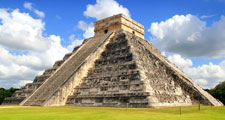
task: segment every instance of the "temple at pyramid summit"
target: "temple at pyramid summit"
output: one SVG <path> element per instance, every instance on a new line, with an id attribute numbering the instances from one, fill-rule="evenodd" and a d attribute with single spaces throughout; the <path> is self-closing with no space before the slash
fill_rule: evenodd
<path id="1" fill-rule="evenodd" d="M 98 21 L 94 23 L 95 29 L 94 28 L 95 36 L 84 40 L 80 46 L 75 47 L 72 53 L 66 54 L 62 60 L 56 61 L 52 68 L 46 69 L 42 75 L 35 77 L 33 83 L 26 84 L 24 88 L 15 92 L 13 96 L 4 100 L 3 104 L 18 104 L 26 106 L 60 106 L 64 105 L 87 106 L 97 106 L 140 107 L 176 106 L 185 106 L 199 104 L 218 106 L 223 106 L 221 102 L 214 98 L 195 83 L 186 75 L 173 64 L 156 49 L 151 43 L 144 39 L 144 26 L 140 24 L 128 17 L 122 14 L 118 14 Z"/>

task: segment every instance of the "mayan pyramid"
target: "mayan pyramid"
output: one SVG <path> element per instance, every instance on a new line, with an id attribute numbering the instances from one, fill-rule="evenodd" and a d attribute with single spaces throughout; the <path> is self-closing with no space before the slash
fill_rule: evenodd
<path id="1" fill-rule="evenodd" d="M 222 106 L 223 104 L 214 98 L 195 83 L 173 64 L 169 61 L 150 43 L 144 39 L 144 27 L 140 24 L 128 17 L 122 14 L 118 14 L 95 22 L 95 36 L 87 39 L 79 46 L 75 47 L 72 53 L 66 54 L 63 60 L 57 61 L 52 68 L 46 69 L 43 75 L 35 77 L 34 82 L 26 85 L 23 89 L 18 91 L 10 98 L 6 98 L 3 104 L 14 104 L 40 106 L 54 106 L 67 105 L 90 106 L 118 106 L 122 107 L 126 106 L 133 107 L 175 106 L 184 106 L 196 104 L 212 105 L 217 106 Z"/>

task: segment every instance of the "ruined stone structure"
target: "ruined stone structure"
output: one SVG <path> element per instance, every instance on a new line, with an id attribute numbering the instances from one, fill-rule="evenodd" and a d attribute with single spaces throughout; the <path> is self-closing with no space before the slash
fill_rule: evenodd
<path id="1" fill-rule="evenodd" d="M 91 38 L 84 40 L 83 44 L 75 48 L 72 53 L 65 55 L 64 59 L 55 63 L 52 69 L 48 69 L 40 76 L 36 77 L 33 83 L 28 84 L 21 90 L 15 93 L 12 98 L 7 98 L 4 102 L 4 104 L 15 104 L 26 105 L 49 106 L 69 105 L 92 106 L 118 106 L 122 107 L 126 106 L 133 107 L 175 106 L 183 106 L 201 103 L 207 105 L 222 106 L 223 104 L 214 98 L 195 83 L 173 64 L 169 61 L 155 48 L 148 41 L 144 40 L 144 27 L 140 24 L 129 18 L 121 14 L 120 14 L 95 22 L 95 36 Z"/>

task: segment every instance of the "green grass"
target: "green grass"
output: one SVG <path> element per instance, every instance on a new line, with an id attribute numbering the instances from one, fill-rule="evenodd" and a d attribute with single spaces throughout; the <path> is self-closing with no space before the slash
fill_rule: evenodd
<path id="1" fill-rule="evenodd" d="M 198 107 L 199 106 L 182 107 L 182 113 L 180 116 L 179 107 L 161 108 L 127 108 L 129 109 L 123 108 L 101 107 L 76 107 L 72 106 L 54 107 L 30 107 L 10 106 L 0 106 L 0 120 L 225 120 L 225 107 L 219 107 L 201 106 L 201 110 L 199 112 Z"/>

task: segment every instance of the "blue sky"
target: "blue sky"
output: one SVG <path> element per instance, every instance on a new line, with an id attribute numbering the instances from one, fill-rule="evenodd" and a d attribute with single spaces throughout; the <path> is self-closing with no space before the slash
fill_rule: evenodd
<path id="1" fill-rule="evenodd" d="M 139 2 L 135 1 L 121 0 L 117 0 L 118 3 L 129 9 L 132 18 L 145 26 L 145 28 L 149 28 L 152 22 L 157 22 L 165 20 L 177 14 L 182 15 L 190 14 L 198 16 L 209 16 L 213 15 L 213 17 L 206 19 L 207 25 L 211 26 L 212 22 L 218 20 L 225 12 L 225 1 L 221 0 L 156 0 L 158 1 L 152 0 L 142 0 Z M 3 8 L 18 9 L 22 12 L 27 12 L 35 18 L 39 18 L 36 15 L 23 7 L 24 2 L 30 2 L 34 4 L 33 6 L 40 10 L 44 12 L 46 16 L 43 20 L 46 23 L 45 28 L 46 28 L 45 33 L 48 34 L 56 34 L 62 36 L 66 40 L 70 34 L 74 33 L 81 34 L 83 32 L 76 28 L 76 26 L 80 20 L 84 20 L 88 22 L 93 22 L 97 20 L 93 18 L 88 18 L 82 14 L 86 9 L 86 5 L 96 3 L 96 0 L 67 0 L 67 3 L 63 0 L 54 0 L 54 2 L 48 2 L 44 0 L 4 0 L 0 0 L 0 7 Z M 145 29 L 146 36 L 145 37 L 147 40 L 150 35 L 150 33 Z"/>
<path id="2" fill-rule="evenodd" d="M 62 58 L 64 54 L 71 51 L 73 47 L 81 43 L 83 39 L 93 35 L 93 22 L 100 18 L 104 18 L 117 13 L 123 12 L 138 22 L 145 26 L 145 39 L 153 43 L 166 57 L 180 68 L 198 84 L 205 88 L 211 88 L 225 79 L 225 43 L 222 41 L 225 41 L 225 30 L 223 22 L 225 21 L 225 0 L 142 0 L 138 1 L 130 0 L 58 0 L 51 1 L 41 0 L 0 0 L 0 32 L 0 87 L 10 88 L 11 86 L 18 87 L 22 86 L 26 83 L 32 81 L 36 74 L 40 74 L 46 68 L 50 67 L 57 60 Z M 105 4 L 112 4 L 106 8 L 101 7 Z M 89 6 L 93 7 L 92 11 L 88 10 Z M 11 74 L 11 69 L 16 69 Z M 9 15 L 4 17 L 3 13 Z M 27 22 L 23 23 L 23 18 Z M 19 30 L 13 30 L 14 27 Z M 26 46 L 28 44 L 34 47 Z M 27 34 L 30 37 L 26 38 Z M 101 14 L 94 14 L 99 12 Z M 17 32 L 19 37 L 16 36 Z M 22 18 L 22 20 L 17 19 Z"/>

